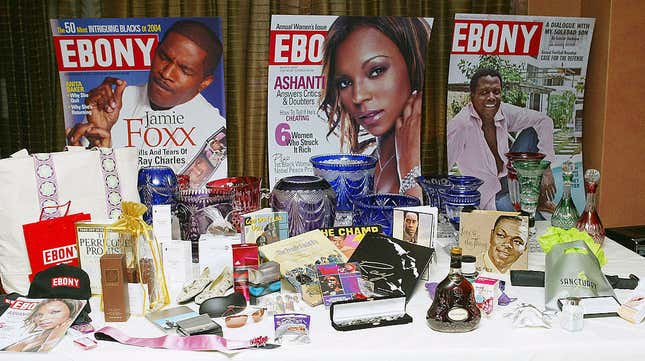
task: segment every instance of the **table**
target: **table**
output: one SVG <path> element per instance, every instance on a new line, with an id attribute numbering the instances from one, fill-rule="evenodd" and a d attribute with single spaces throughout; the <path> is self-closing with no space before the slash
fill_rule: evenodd
<path id="1" fill-rule="evenodd" d="M 423 287 L 424 281 L 420 280 L 416 291 L 406 309 L 414 320 L 411 324 L 344 332 L 335 331 L 330 324 L 328 311 L 322 306 L 308 309 L 312 319 L 310 345 L 286 345 L 274 350 L 248 350 L 229 355 L 216 352 L 195 352 L 141 348 L 110 342 L 100 342 L 96 349 L 84 351 L 74 345 L 68 336 L 49 354 L 0 353 L 0 360 L 104 360 L 111 361 L 134 360 L 227 360 L 296 360 L 301 361 L 349 359 L 356 360 L 437 360 L 461 358 L 483 360 L 568 360 L 643 360 L 641 348 L 645 339 L 645 324 L 633 325 L 618 317 L 586 319 L 583 332 L 570 333 L 560 328 L 556 321 L 552 329 L 513 329 L 510 320 L 503 317 L 504 307 L 498 307 L 490 319 L 482 319 L 478 329 L 465 334 L 445 334 L 432 331 L 426 324 L 424 315 L 432 302 Z M 607 238 L 603 246 L 609 260 L 603 269 L 606 274 L 626 277 L 631 273 L 645 279 L 645 258 Z M 111 324 L 133 337 L 154 337 L 164 334 L 142 317 L 133 317 L 126 323 Z M 244 339 L 246 335 L 273 335 L 272 318 L 268 317 L 261 323 L 248 325 L 241 329 L 223 329 L 228 338 Z M 544 308 L 544 288 L 511 287 L 509 281 L 508 294 L 540 308 Z M 431 264 L 430 281 L 438 281 L 444 278 L 448 271 L 449 254 L 447 248 L 437 247 L 438 262 Z M 92 317 L 98 330 L 104 323 L 96 299 L 92 299 Z M 530 254 L 529 269 L 544 270 L 544 256 Z M 615 290 L 619 301 L 624 301 L 629 294 L 630 290 Z M 547 227 L 541 223 L 538 233 Z"/>

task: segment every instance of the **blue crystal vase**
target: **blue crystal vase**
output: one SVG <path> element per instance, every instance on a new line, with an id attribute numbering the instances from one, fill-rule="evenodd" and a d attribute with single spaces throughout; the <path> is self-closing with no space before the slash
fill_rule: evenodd
<path id="1" fill-rule="evenodd" d="M 143 218 L 148 224 L 152 224 L 152 206 L 157 205 L 171 205 L 172 212 L 176 211 L 176 200 L 175 198 L 178 187 L 177 178 L 174 172 L 171 168 L 163 166 L 153 166 L 149 167 L 142 167 L 138 173 L 138 181 L 137 186 L 141 201 L 148 208 Z"/>
<path id="2" fill-rule="evenodd" d="M 407 207 L 420 206 L 421 202 L 418 198 L 406 195 L 392 194 L 373 194 L 357 197 L 354 202 L 353 221 L 353 226 L 362 226 L 381 225 L 384 235 L 392 236 L 393 209 L 397 207 Z"/>
<path id="3" fill-rule="evenodd" d="M 430 206 L 437 207 L 440 213 L 445 213 L 445 206 L 444 206 L 440 195 L 440 191 L 445 191 L 451 188 L 452 184 L 448 181 L 448 176 L 438 175 L 440 176 L 430 176 L 428 177 L 420 176 L 415 179 L 422 189 L 424 198 L 424 204 Z"/>
<path id="4" fill-rule="evenodd" d="M 455 229 L 459 230 L 460 214 L 464 207 L 471 206 L 476 208 L 480 205 L 481 194 L 477 189 L 484 183 L 481 179 L 471 176 L 449 176 L 448 179 L 451 184 L 451 188 L 446 190 L 441 190 L 440 193 L 447 217 Z"/>
<path id="5" fill-rule="evenodd" d="M 326 180 L 331 186 L 336 194 L 336 222 L 339 226 L 340 217 L 347 220 L 344 225 L 350 225 L 354 199 L 361 196 L 373 193 L 374 187 L 374 176 L 375 166 L 377 162 L 376 158 L 368 155 L 354 154 L 326 154 L 312 157 L 310 159 L 314 169 L 314 174 Z"/>

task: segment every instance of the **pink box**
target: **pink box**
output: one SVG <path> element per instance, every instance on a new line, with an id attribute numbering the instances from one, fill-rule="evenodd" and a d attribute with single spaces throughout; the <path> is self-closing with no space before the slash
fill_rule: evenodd
<path id="1" fill-rule="evenodd" d="M 473 283 L 476 303 L 478 307 L 487 316 L 493 313 L 494 305 L 501 294 L 501 291 L 499 287 L 499 280 L 497 279 L 485 277 L 478 277 Z"/>

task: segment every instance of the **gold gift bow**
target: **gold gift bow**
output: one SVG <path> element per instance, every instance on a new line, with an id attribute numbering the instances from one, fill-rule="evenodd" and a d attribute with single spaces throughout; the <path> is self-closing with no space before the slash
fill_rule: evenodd
<path id="1" fill-rule="evenodd" d="M 156 238 L 152 232 L 152 227 L 145 222 L 142 218 L 147 209 L 146 205 L 137 202 L 123 201 L 121 205 L 122 207 L 122 213 L 116 222 L 104 228 L 104 255 L 107 251 L 108 230 L 120 233 L 131 233 L 134 237 L 133 251 L 139 277 L 142 277 L 141 264 L 139 257 L 139 246 L 137 242 L 140 235 L 143 235 L 152 254 L 153 260 L 153 265 L 156 271 L 155 278 L 160 277 L 161 295 L 161 301 L 156 296 L 149 306 L 149 310 L 154 310 L 161 308 L 170 303 L 170 299 L 164 272 L 162 259 L 158 254 L 159 247 Z M 144 293 L 143 314 L 146 314 L 146 305 L 149 299 L 147 291 L 140 279 L 140 283 Z"/>

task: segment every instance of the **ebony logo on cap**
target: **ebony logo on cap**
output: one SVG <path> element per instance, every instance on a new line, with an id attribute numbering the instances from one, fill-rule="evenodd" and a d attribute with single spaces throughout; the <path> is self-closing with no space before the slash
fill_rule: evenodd
<path id="1" fill-rule="evenodd" d="M 80 288 L 80 282 L 79 278 L 71 277 L 55 277 L 51 279 L 51 287 L 54 288 L 59 287 L 63 287 Z"/>

